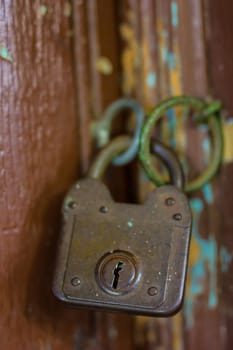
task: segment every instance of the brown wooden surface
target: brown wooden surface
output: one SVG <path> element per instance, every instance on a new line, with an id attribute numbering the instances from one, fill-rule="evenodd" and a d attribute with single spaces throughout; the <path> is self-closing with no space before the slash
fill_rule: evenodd
<path id="1" fill-rule="evenodd" d="M 232 278 L 233 228 L 232 209 L 233 205 L 232 188 L 233 133 L 231 120 L 223 124 L 226 142 L 224 164 L 219 175 L 211 185 L 209 194 L 204 191 L 194 194 L 193 202 L 205 205 L 199 218 L 193 217 L 201 237 L 199 247 L 194 234 L 190 260 L 186 300 L 192 304 L 191 313 L 186 304 L 183 313 L 168 319 L 157 319 L 69 309 L 55 300 L 51 292 L 52 272 L 60 223 L 60 206 L 65 192 L 73 181 L 87 170 L 93 153 L 93 144 L 91 136 L 91 123 L 100 118 L 104 108 L 122 94 L 136 97 L 149 110 L 159 99 L 175 94 L 188 93 L 200 96 L 212 95 L 222 100 L 229 116 L 233 111 L 233 104 L 231 96 L 233 73 L 232 15 L 233 7 L 232 1 L 204 0 L 173 1 L 167 0 L 73 0 L 73 10 L 69 1 L 61 0 L 30 1 L 26 0 L 1 0 L 0 5 L 0 156 L 1 163 L 0 178 L 1 187 L 0 246 L 0 349 L 19 350 L 67 350 L 71 349 L 92 350 L 170 349 L 174 350 L 211 349 L 231 350 L 233 342 L 232 329 L 233 321 L 232 298 L 233 291 Z M 165 132 L 167 138 L 175 136 L 178 141 L 178 150 L 186 153 L 197 167 L 196 172 L 203 164 L 202 148 L 203 132 L 199 130 L 192 133 L 201 142 L 187 143 L 184 136 L 184 123 L 180 122 L 173 136 Z M 124 199 L 132 189 L 128 190 L 127 179 L 121 172 L 111 172 L 116 176 L 112 188 L 118 199 Z M 204 278 L 195 280 L 199 261 L 203 262 L 200 268 Z M 191 293 L 196 281 L 200 288 L 200 293 Z M 141 182 L 141 193 L 147 192 L 147 185 Z M 212 251 L 214 259 L 210 259 L 207 251 Z M 214 286 L 210 283 L 214 277 L 216 282 Z"/>
<path id="2" fill-rule="evenodd" d="M 39 1 L 1 1 L 1 45 L 5 46 L 12 57 L 12 62 L 0 59 L 1 89 L 1 117 L 1 233 L 0 246 L 1 304 L 0 339 L 1 349 L 61 349 L 73 347 L 75 330 L 79 317 L 72 312 L 67 312 L 56 302 L 51 294 L 50 288 L 54 249 L 59 228 L 60 204 L 63 195 L 72 180 L 74 180 L 78 165 L 77 123 L 74 104 L 74 80 L 73 82 L 69 18 L 63 15 L 64 3 L 54 1 L 47 4 L 48 11 L 46 15 L 42 15 Z M 67 322 L 71 317 L 73 322 Z"/>
<path id="3" fill-rule="evenodd" d="M 123 20 L 121 36 L 126 47 L 122 54 L 125 82 L 131 81 L 130 89 L 127 84 L 123 85 L 123 92 L 136 96 L 148 110 L 162 98 L 183 93 L 203 97 L 213 96 L 222 100 L 229 116 L 232 112 L 232 100 L 230 96 L 232 77 L 232 43 L 231 39 L 232 25 L 230 19 L 232 12 L 232 4 L 221 3 L 217 1 L 156 1 L 136 1 L 124 0 Z M 183 312 L 174 318 L 163 320 L 138 319 L 138 329 L 151 330 L 139 339 L 140 349 L 161 347 L 163 349 L 232 349 L 230 330 L 232 323 L 232 245 L 232 220 L 229 216 L 233 206 L 231 193 L 232 187 L 229 181 L 232 171 L 232 135 L 231 119 L 224 123 L 225 151 L 222 169 L 215 181 L 208 185 L 209 194 L 204 188 L 199 193 L 194 193 L 191 201 L 194 213 L 194 220 L 187 288 Z M 181 154 L 185 154 L 191 165 L 191 173 L 198 173 L 205 165 L 207 140 L 202 130 L 194 129 L 194 125 L 186 126 L 183 118 L 179 118 L 175 131 L 168 122 L 165 123 L 164 134 L 165 138 L 169 143 L 175 137 L 177 149 Z M 141 181 L 141 192 L 143 196 L 148 190 L 148 185 Z M 126 59 L 130 52 L 134 61 Z M 132 67 L 135 67 L 132 82 Z M 153 80 L 147 79 L 154 76 L 158 78 Z M 224 259 L 229 261 L 224 265 Z"/>

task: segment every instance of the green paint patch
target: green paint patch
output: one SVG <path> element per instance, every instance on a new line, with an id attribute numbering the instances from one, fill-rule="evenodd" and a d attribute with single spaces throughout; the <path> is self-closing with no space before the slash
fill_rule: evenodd
<path id="1" fill-rule="evenodd" d="M 7 47 L 5 46 L 0 45 L 0 57 L 5 60 L 9 62 L 13 62 L 13 58 L 12 57 L 9 53 Z"/>
<path id="2" fill-rule="evenodd" d="M 46 6 L 44 5 L 40 5 L 39 10 L 39 12 L 41 16 L 45 16 L 47 14 L 48 10 Z"/>

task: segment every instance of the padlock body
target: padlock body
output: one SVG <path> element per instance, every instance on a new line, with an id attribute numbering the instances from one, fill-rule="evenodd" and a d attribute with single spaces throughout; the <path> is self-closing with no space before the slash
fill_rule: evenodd
<path id="1" fill-rule="evenodd" d="M 99 180 L 87 178 L 80 181 L 73 186 L 65 198 L 63 209 L 64 222 L 60 240 L 53 287 L 53 291 L 58 298 L 66 302 L 95 309 L 117 310 L 146 315 L 165 316 L 175 313 L 181 307 L 184 291 L 189 246 L 191 222 L 191 211 L 186 196 L 174 186 L 161 186 L 150 193 L 144 204 L 136 204 L 116 203 L 112 198 L 106 186 Z"/>

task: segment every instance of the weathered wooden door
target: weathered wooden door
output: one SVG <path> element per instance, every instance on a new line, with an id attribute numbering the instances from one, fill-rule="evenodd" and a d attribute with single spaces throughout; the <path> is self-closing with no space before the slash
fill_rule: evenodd
<path id="1" fill-rule="evenodd" d="M 0 163 L 1 204 L 0 225 L 0 349 L 27 350 L 115 349 L 128 350 L 137 349 L 208 350 L 231 350 L 233 345 L 233 273 L 233 219 L 232 215 L 233 201 L 232 188 L 233 162 L 233 123 L 230 117 L 233 112 L 232 85 L 233 78 L 232 1 L 203 0 L 80 0 L 66 1 L 62 0 L 0 0 Z M 193 195 L 191 202 L 194 214 L 193 234 L 184 310 L 172 319 L 158 319 L 69 309 L 54 298 L 51 292 L 52 272 L 60 223 L 60 208 L 63 197 L 70 184 L 87 170 L 93 151 L 91 133 L 92 121 L 98 119 L 106 106 L 120 96 L 133 96 L 141 102 L 147 111 L 164 97 L 183 93 L 203 97 L 212 96 L 222 100 L 229 117 L 224 119 L 224 133 L 225 145 L 223 166 L 215 180 Z M 187 132 L 183 125 L 172 131 L 180 148 L 184 150 L 194 165 L 194 172 L 201 169 L 209 148 L 202 131 L 198 129 L 192 142 L 185 142 Z M 123 171 L 116 174 L 113 190 L 119 200 L 127 200 L 130 191 L 126 191 L 127 177 Z M 143 193 L 145 185 L 141 182 L 140 187 Z M 196 137 L 202 142 L 193 142 Z"/>

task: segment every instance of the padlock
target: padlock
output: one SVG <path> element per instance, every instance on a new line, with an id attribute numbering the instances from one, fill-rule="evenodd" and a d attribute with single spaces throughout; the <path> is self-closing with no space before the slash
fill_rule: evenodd
<path id="1" fill-rule="evenodd" d="M 143 204 L 118 203 L 114 201 L 106 185 L 102 182 L 101 178 L 112 158 L 127 148 L 130 142 L 130 137 L 121 137 L 112 141 L 106 148 L 101 151 L 89 172 L 89 176 L 75 183 L 66 196 L 63 207 L 63 228 L 61 233 L 53 286 L 53 292 L 60 300 L 82 307 L 114 311 L 124 311 L 142 315 L 167 316 L 177 312 L 182 304 L 184 291 L 190 236 L 191 214 L 188 200 L 180 188 L 182 184 L 182 171 L 176 160 L 171 158 L 169 151 L 160 145 L 160 155 L 170 169 L 174 184 L 161 186 L 151 191 Z M 156 152 L 156 142 L 152 148 Z"/>

